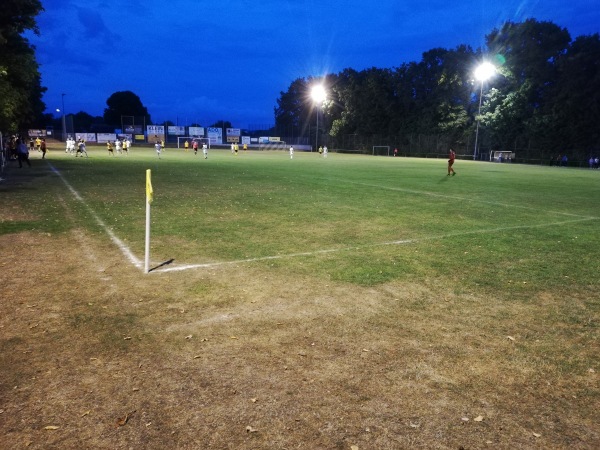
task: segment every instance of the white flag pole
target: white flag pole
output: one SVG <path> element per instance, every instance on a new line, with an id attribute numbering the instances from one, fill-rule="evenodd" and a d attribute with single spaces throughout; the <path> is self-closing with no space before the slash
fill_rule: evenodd
<path id="1" fill-rule="evenodd" d="M 146 217 L 145 240 L 145 262 L 144 271 L 147 275 L 149 272 L 149 268 L 150 246 L 150 203 L 148 199 L 146 199 Z"/>
<path id="2" fill-rule="evenodd" d="M 153 191 L 151 181 L 151 170 L 147 168 L 146 175 L 146 216 L 145 239 L 145 260 L 144 271 L 147 275 L 149 272 L 150 245 L 150 205 L 153 199 Z"/>

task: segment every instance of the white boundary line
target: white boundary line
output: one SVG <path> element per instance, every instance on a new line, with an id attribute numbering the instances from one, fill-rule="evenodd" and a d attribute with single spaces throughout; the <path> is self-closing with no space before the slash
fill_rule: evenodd
<path id="1" fill-rule="evenodd" d="M 577 219 L 533 225 L 526 225 L 466 231 L 413 239 L 397 240 L 378 243 L 344 247 L 333 249 L 325 249 L 308 252 L 304 252 L 227 261 L 193 264 L 187 264 L 154 269 L 149 272 L 171 272 L 189 270 L 201 268 L 213 268 L 221 266 L 241 264 L 263 261 L 284 259 L 288 258 L 305 257 L 385 246 L 412 244 L 432 240 L 446 239 L 451 237 L 499 232 L 520 229 L 530 229 L 548 227 L 593 220 L 597 220 L 597 217 L 588 217 L 567 213 L 549 211 L 555 214 L 576 217 Z M 95 220 L 104 230 L 115 244 L 136 268 L 143 270 L 142 261 L 136 257 L 123 241 L 118 238 L 55 167 L 48 163 L 51 169 L 64 183 L 76 199 L 83 204 Z M 520 208 L 539 211 L 539 209 L 515 205 L 505 204 L 434 193 L 400 188 L 393 188 L 365 183 L 354 182 L 346 180 L 335 180 L 348 183 L 384 189 L 438 197 L 456 199 L 466 201 L 471 201 L 506 207 Z"/>
<path id="2" fill-rule="evenodd" d="M 541 211 L 545 213 L 568 216 L 571 217 L 583 218 L 592 220 L 598 218 L 589 216 L 585 216 L 557 211 L 548 211 L 537 208 L 519 205 L 483 200 L 472 198 L 441 194 L 427 191 L 421 191 L 403 188 L 384 186 L 341 179 L 335 179 L 336 182 L 345 182 L 345 183 L 371 187 L 379 189 L 410 193 L 420 195 L 450 199 L 492 205 L 496 205 L 500 207 L 505 207 L 509 208 L 522 209 L 534 211 Z"/>
<path id="3" fill-rule="evenodd" d="M 68 182 L 64 177 L 52 164 L 48 163 L 51 169 L 64 183 L 76 199 L 83 204 L 99 226 L 105 231 L 113 242 L 122 252 L 133 265 L 139 269 L 143 269 L 142 261 L 136 257 L 126 244 L 115 235 L 113 231 L 109 228 L 89 205 L 85 201 L 81 196 Z"/>
<path id="4" fill-rule="evenodd" d="M 543 224 L 505 227 L 500 227 L 492 229 L 486 229 L 452 233 L 422 238 L 399 240 L 385 242 L 332 249 L 317 250 L 312 252 L 304 252 L 273 256 L 260 257 L 238 260 L 220 262 L 197 264 L 192 264 L 156 269 L 155 272 L 166 272 L 181 271 L 199 268 L 214 268 L 219 266 L 239 264 L 299 257 L 308 257 L 323 254 L 333 253 L 371 248 L 385 246 L 412 244 L 427 241 L 445 239 L 452 237 L 470 235 L 492 233 L 520 229 L 530 229 L 547 227 L 593 220 L 597 219 L 593 217 L 583 218 Z"/>

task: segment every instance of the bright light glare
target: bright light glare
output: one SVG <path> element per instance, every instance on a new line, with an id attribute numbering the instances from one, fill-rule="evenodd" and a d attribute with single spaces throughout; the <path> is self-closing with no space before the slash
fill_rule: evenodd
<path id="1" fill-rule="evenodd" d="M 315 103 L 320 104 L 326 100 L 326 93 L 325 89 L 323 85 L 316 85 L 312 87 L 311 96 L 312 98 Z"/>
<path id="2" fill-rule="evenodd" d="M 483 82 L 492 77 L 496 73 L 496 69 L 494 65 L 488 62 L 485 62 L 478 66 L 475 71 L 475 75 L 476 79 Z"/>

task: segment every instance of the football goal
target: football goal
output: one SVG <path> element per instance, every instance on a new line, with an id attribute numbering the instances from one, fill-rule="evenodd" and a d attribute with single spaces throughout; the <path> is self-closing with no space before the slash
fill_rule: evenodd
<path id="1" fill-rule="evenodd" d="M 200 149 L 205 142 L 210 150 L 211 147 L 209 138 L 200 137 L 186 136 L 178 136 L 177 139 L 177 148 L 184 148 L 185 142 L 188 141 L 189 147 L 191 150 L 192 148 L 192 143 L 195 139 L 198 143 Z"/>
<path id="2" fill-rule="evenodd" d="M 510 151 L 494 151 L 493 154 L 493 161 L 502 162 L 512 162 L 515 158 L 515 153 Z"/>
<path id="3" fill-rule="evenodd" d="M 390 146 L 373 146 L 373 155 L 376 156 L 390 156 Z"/>

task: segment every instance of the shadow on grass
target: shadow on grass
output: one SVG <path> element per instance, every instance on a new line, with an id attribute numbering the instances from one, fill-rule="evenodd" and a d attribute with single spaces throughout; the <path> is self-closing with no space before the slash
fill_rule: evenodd
<path id="1" fill-rule="evenodd" d="M 172 258 L 154 267 L 149 269 L 148 272 L 151 272 L 158 269 L 171 264 L 174 262 L 174 258 Z"/>

